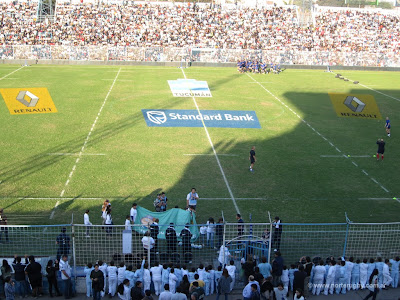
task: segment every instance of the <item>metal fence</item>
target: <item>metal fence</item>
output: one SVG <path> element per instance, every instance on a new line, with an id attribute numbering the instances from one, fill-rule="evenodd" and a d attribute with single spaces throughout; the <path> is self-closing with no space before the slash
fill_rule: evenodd
<path id="1" fill-rule="evenodd" d="M 297 224 L 283 223 L 281 236 L 275 235 L 273 223 L 245 223 L 242 228 L 236 223 L 224 223 L 222 235 L 214 235 L 207 240 L 207 234 L 202 234 L 191 242 L 189 249 L 184 247 L 179 236 L 181 231 L 176 229 L 177 243 L 173 246 L 163 239 L 158 239 L 156 248 L 151 253 L 144 249 L 142 242 L 143 235 L 134 229 L 140 229 L 132 226 L 133 231 L 126 231 L 124 226 L 110 226 L 94 225 L 89 228 L 89 233 L 87 226 L 78 224 L 33 226 L 23 226 L 11 225 L 0 228 L 1 237 L 0 258 L 11 258 L 15 255 L 33 255 L 44 258 L 55 258 L 60 252 L 60 246 L 55 243 L 63 228 L 66 228 L 66 233 L 70 238 L 70 245 L 68 252 L 71 257 L 71 262 L 77 266 L 83 266 L 90 262 L 101 260 L 108 262 L 113 260 L 117 263 L 123 262 L 127 265 L 136 266 L 145 255 L 153 262 L 157 261 L 162 264 L 171 263 L 185 265 L 189 270 L 193 267 L 197 268 L 200 264 L 211 265 L 215 268 L 221 264 L 218 260 L 220 247 L 224 242 L 231 255 L 225 259 L 233 259 L 239 270 L 241 260 L 249 255 L 259 259 L 264 256 L 273 261 L 274 248 L 279 248 L 287 265 L 298 262 L 301 256 L 307 256 L 324 259 L 330 256 L 352 256 L 360 259 L 373 257 L 392 258 L 400 255 L 400 223 L 384 223 L 374 224 L 354 223 L 350 222 L 345 223 L 325 224 Z M 195 225 L 203 228 L 207 225 Z"/>
<path id="2" fill-rule="evenodd" d="M 400 56 L 389 50 L 376 53 L 362 52 L 306 51 L 284 50 L 258 50 L 236 49 L 200 48 L 186 48 L 150 47 L 146 48 L 140 47 L 98 46 L 39 45 L 4 45 L 0 47 L 0 59 L 53 60 L 90 61 L 139 61 L 158 62 L 185 61 L 215 63 L 232 63 L 244 59 L 248 59 L 261 60 L 268 63 L 272 62 L 287 65 L 297 64 L 304 65 L 333 65 L 371 67 L 400 67 Z"/>

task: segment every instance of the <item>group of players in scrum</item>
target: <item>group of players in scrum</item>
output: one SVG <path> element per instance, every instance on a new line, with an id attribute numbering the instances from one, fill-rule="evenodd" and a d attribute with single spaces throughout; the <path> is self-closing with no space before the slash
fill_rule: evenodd
<path id="1" fill-rule="evenodd" d="M 240 61 L 240 59 L 237 63 L 237 66 L 239 73 L 243 73 L 247 72 L 254 73 L 265 74 L 272 73 L 277 74 L 281 73 L 284 69 L 281 69 L 280 64 L 276 64 L 272 63 L 269 64 L 255 60 L 254 61 L 250 60 L 246 60 Z"/>

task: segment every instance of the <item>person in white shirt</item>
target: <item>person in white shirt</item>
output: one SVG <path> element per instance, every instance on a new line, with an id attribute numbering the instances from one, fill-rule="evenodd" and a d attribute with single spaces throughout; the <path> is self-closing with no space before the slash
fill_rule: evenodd
<path id="1" fill-rule="evenodd" d="M 137 203 L 133 203 L 132 208 L 130 210 L 130 219 L 132 223 L 133 224 L 134 224 L 136 219 L 137 213 Z"/>
<path id="2" fill-rule="evenodd" d="M 324 291 L 324 295 L 328 295 L 328 290 L 330 294 L 333 294 L 334 288 L 335 275 L 336 271 L 335 264 L 336 266 L 336 261 L 332 260 L 331 259 L 326 279 L 325 287 Z"/>
<path id="3" fill-rule="evenodd" d="M 113 262 L 112 260 L 107 268 L 108 278 L 109 283 L 108 284 L 109 289 L 109 293 L 111 297 L 115 296 L 116 291 L 117 287 L 117 268 L 114 264 L 114 260 Z"/>
<path id="4" fill-rule="evenodd" d="M 199 198 L 198 194 L 197 193 L 195 188 L 192 188 L 190 193 L 187 196 L 187 207 L 193 210 L 196 210 L 197 202 L 197 201 Z"/>
<path id="5" fill-rule="evenodd" d="M 391 284 L 393 280 L 391 276 L 390 277 L 389 264 L 389 259 L 385 259 L 385 263 L 383 267 L 383 283 L 385 290 Z"/>
<path id="6" fill-rule="evenodd" d="M 361 289 L 365 289 L 367 283 L 368 277 L 368 267 L 367 260 L 368 259 L 364 258 L 362 263 L 360 263 L 360 281 Z"/>
<path id="7" fill-rule="evenodd" d="M 90 237 L 90 228 L 92 224 L 90 221 L 89 216 L 89 210 L 86 210 L 84 216 L 84 225 L 86 225 L 86 237 Z"/>
<path id="8" fill-rule="evenodd" d="M 312 290 L 312 294 L 315 295 L 319 295 L 321 291 L 321 289 L 323 285 L 324 277 L 325 277 L 326 269 L 324 265 L 324 261 L 322 260 L 320 260 L 318 265 L 314 267 L 313 285 Z"/>
<path id="9" fill-rule="evenodd" d="M 150 268 L 151 276 L 152 274 L 152 280 L 154 284 L 155 292 L 155 294 L 158 296 L 160 294 L 162 287 L 162 272 L 163 266 L 156 262 L 154 266 Z"/>
<path id="10" fill-rule="evenodd" d="M 68 262 L 68 258 L 67 255 L 63 255 L 61 260 L 59 264 L 59 268 L 61 273 L 61 279 L 63 280 L 64 286 L 64 295 L 65 299 L 68 299 L 72 297 L 72 282 L 71 280 L 72 270 Z"/>
<path id="11" fill-rule="evenodd" d="M 118 295 L 121 300 L 130 300 L 131 298 L 130 291 L 131 291 L 130 287 L 130 283 L 128 279 L 124 279 L 121 285 L 123 286 L 118 285 Z"/>
<path id="12" fill-rule="evenodd" d="M 283 300 L 287 300 L 288 288 L 284 287 L 283 283 L 279 283 L 277 287 L 274 288 L 274 291 L 275 299 Z"/>
<path id="13" fill-rule="evenodd" d="M 124 263 L 125 262 L 121 262 L 119 265 L 118 269 L 117 284 L 119 285 L 124 282 L 122 281 L 125 279 L 125 275 L 126 267 Z"/>
<path id="14" fill-rule="evenodd" d="M 232 278 L 231 286 L 230 287 L 231 292 L 234 286 L 235 282 L 236 265 L 235 267 L 234 262 L 232 259 L 229 266 L 226 266 L 226 268 L 228 271 L 229 276 Z"/>
<path id="15" fill-rule="evenodd" d="M 150 251 L 152 250 L 155 244 L 155 242 L 153 238 L 151 237 L 149 232 L 147 231 L 141 241 L 142 241 L 143 247 L 144 249 L 146 254 L 147 254 L 147 250 L 151 249 L 150 250 Z"/>
<path id="16" fill-rule="evenodd" d="M 352 257 L 350 257 L 346 263 L 346 289 L 349 291 L 351 288 L 351 276 L 354 265 L 353 260 L 354 262 L 354 258 Z"/>
<path id="17" fill-rule="evenodd" d="M 162 292 L 161 293 L 158 299 L 159 300 L 171 300 L 172 296 L 172 294 L 169 290 L 169 284 L 165 284 L 164 287 L 164 291 Z"/>
<path id="18" fill-rule="evenodd" d="M 92 263 L 88 263 L 86 267 L 85 265 L 84 271 L 86 279 L 86 295 L 88 298 L 92 297 L 92 281 L 90 277 L 91 273 L 94 269 L 92 265 Z"/>
<path id="19" fill-rule="evenodd" d="M 178 279 L 177 277 L 174 273 L 174 268 L 171 268 L 169 276 L 169 283 L 170 291 L 173 295 L 174 293 L 175 295 L 176 285 L 178 281 Z"/>
<path id="20" fill-rule="evenodd" d="M 111 213 L 111 209 L 109 209 L 111 208 L 107 209 L 106 216 L 105 225 L 111 225 L 105 227 L 106 229 L 107 234 L 110 235 L 112 232 L 112 226 L 111 226 L 113 223 Z"/>
<path id="21" fill-rule="evenodd" d="M 150 290 L 151 282 L 151 276 L 148 263 L 147 262 L 144 264 L 143 275 L 143 282 L 144 290 Z"/>
<path id="22" fill-rule="evenodd" d="M 212 248 L 214 248 L 214 239 L 215 231 L 216 227 L 214 219 L 211 216 L 207 222 L 207 228 L 206 233 L 207 231 L 207 246 L 209 246 Z"/>
<path id="23" fill-rule="evenodd" d="M 203 264 L 200 264 L 198 269 L 197 270 L 197 274 L 199 275 L 199 279 L 202 280 L 204 280 L 204 273 L 206 272 Z"/>
<path id="24" fill-rule="evenodd" d="M 125 230 L 131 231 L 132 229 L 131 230 L 131 225 L 130 216 L 128 215 L 126 216 L 125 225 Z"/>

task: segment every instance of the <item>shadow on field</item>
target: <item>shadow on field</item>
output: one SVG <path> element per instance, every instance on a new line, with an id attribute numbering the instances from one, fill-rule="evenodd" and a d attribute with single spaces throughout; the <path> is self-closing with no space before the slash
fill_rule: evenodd
<path id="1" fill-rule="evenodd" d="M 3 184 L 9 181 L 17 182 L 18 181 L 29 176 L 33 175 L 41 170 L 58 163 L 63 160 L 68 158 L 68 156 L 60 155 L 49 155 L 49 153 L 74 153 L 79 154 L 87 135 L 82 135 L 77 138 L 71 139 L 61 144 L 48 148 L 40 153 L 29 157 L 21 161 L 11 163 L 4 167 L 0 172 L 0 179 Z M 106 141 L 107 139 L 115 136 L 131 128 L 140 122 L 143 122 L 142 112 L 138 110 L 138 112 L 123 119 L 110 124 L 103 128 L 98 123 L 95 129 L 94 133 L 89 139 L 88 144 L 95 144 Z M 161 106 L 160 109 L 168 109 L 185 100 L 177 100 L 174 97 L 173 102 L 168 99 L 165 101 L 165 105 Z M 2 193 L 2 197 L 13 195 L 18 189 L 16 188 L 6 194 Z M 16 195 L 19 197 L 29 197 L 29 195 Z M 88 128 L 90 128 L 90 124 L 88 124 Z M 66 174 L 66 180 L 68 175 Z"/>

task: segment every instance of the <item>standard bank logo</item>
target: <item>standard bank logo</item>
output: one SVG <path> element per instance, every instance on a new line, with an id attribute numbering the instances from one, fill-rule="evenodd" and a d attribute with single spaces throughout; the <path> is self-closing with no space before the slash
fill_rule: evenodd
<path id="1" fill-rule="evenodd" d="M 365 119 L 380 119 L 382 118 L 378 107 L 373 96 L 366 94 L 358 94 L 356 95 L 329 93 L 330 98 L 336 112 L 339 117 L 351 117 Z"/>
<path id="2" fill-rule="evenodd" d="M 0 92 L 9 110 L 10 114 L 16 115 L 19 114 L 26 114 L 49 113 L 56 113 L 57 110 L 47 89 L 48 88 L 25 88 L 21 89 L 13 88 L 7 88 L 3 89 L 0 89 Z"/>
<path id="3" fill-rule="evenodd" d="M 231 111 L 209 110 L 201 110 L 200 113 L 196 110 L 167 110 L 143 109 L 142 112 L 147 125 L 150 127 L 203 127 L 204 125 L 207 127 L 230 128 L 261 128 L 260 124 L 255 111 Z"/>
<path id="4" fill-rule="evenodd" d="M 206 81 L 198 81 L 194 79 L 180 79 L 176 80 L 168 80 L 169 85 L 172 93 L 174 97 L 212 97 L 210 90 Z"/>
<path id="5" fill-rule="evenodd" d="M 167 118 L 164 112 L 162 111 L 148 111 L 146 112 L 147 116 L 148 120 L 149 120 L 154 123 L 159 125 L 165 123 L 167 120 Z"/>

